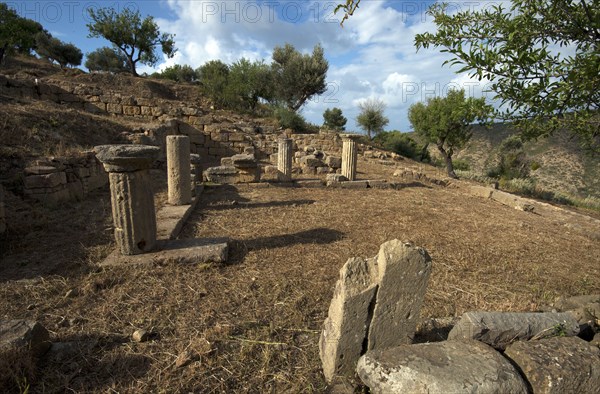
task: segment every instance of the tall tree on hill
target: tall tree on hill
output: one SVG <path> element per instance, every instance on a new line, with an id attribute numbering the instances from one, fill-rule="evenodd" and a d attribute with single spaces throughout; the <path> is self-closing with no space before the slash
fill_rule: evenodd
<path id="1" fill-rule="evenodd" d="M 325 80 L 329 65 L 325 58 L 323 49 L 320 45 L 316 45 L 313 50 L 312 55 L 299 53 L 292 44 L 286 44 L 282 47 L 275 47 L 272 56 L 273 61 L 272 68 L 274 74 L 275 88 L 275 98 L 286 105 L 290 110 L 297 111 L 304 105 L 306 101 L 315 95 L 323 94 L 327 88 Z"/>
<path id="2" fill-rule="evenodd" d="M 42 25 L 30 19 L 21 17 L 5 3 L 0 3 L 0 64 L 2 63 L 6 54 L 15 51 L 23 53 L 28 53 L 35 48 L 36 42 L 35 38 L 37 33 L 44 31 Z"/>
<path id="3" fill-rule="evenodd" d="M 495 115 L 514 122 L 528 139 L 549 135 L 560 129 L 566 129 L 579 138 L 585 148 L 600 154 L 600 8 L 598 0 L 513 0 L 508 7 L 502 4 L 486 6 L 478 10 L 454 12 L 455 8 L 443 3 L 434 3 L 427 12 L 434 20 L 436 31 L 416 35 L 415 42 L 417 48 L 437 47 L 454 57 L 445 63 L 462 66 L 457 72 L 468 72 L 474 78 L 491 80 L 490 88 L 505 105 L 505 110 Z M 335 8 L 344 12 L 342 23 L 357 10 L 361 0 L 346 0 Z"/>
<path id="4" fill-rule="evenodd" d="M 335 107 L 331 109 L 326 109 L 323 114 L 324 122 L 323 126 L 328 128 L 332 130 L 345 131 L 345 126 L 347 122 L 347 118 L 343 116 L 342 111 L 340 108 Z"/>
<path id="5" fill-rule="evenodd" d="M 426 104 L 418 103 L 411 105 L 408 112 L 409 120 L 415 132 L 423 138 L 425 142 L 435 144 L 445 161 L 448 177 L 457 178 L 452 161 L 452 157 L 455 151 L 463 147 L 470 139 L 472 135 L 472 123 L 476 120 L 482 123 L 486 121 L 493 108 L 485 103 L 485 98 L 465 98 L 465 90 L 450 90 L 447 96 L 428 99 Z"/>
<path id="6" fill-rule="evenodd" d="M 35 50 L 40 57 L 48 59 L 49 61 L 56 62 L 63 68 L 69 66 L 78 66 L 81 64 L 83 56 L 81 50 L 71 43 L 66 43 L 44 32 L 41 32 L 36 35 L 36 48 Z"/>
<path id="7" fill-rule="evenodd" d="M 176 52 L 174 35 L 166 33 L 161 34 L 153 17 L 147 16 L 143 21 L 138 10 L 134 12 L 126 8 L 120 14 L 111 8 L 102 8 L 98 9 L 90 8 L 89 13 L 93 23 L 86 24 L 90 32 L 89 37 L 103 37 L 115 45 L 127 59 L 130 72 L 137 77 L 136 64 L 139 63 L 154 66 L 158 61 L 157 49 L 160 45 L 161 51 L 171 59 Z"/>
<path id="8" fill-rule="evenodd" d="M 86 55 L 85 67 L 90 71 L 99 71 L 115 73 L 122 72 L 127 72 L 129 71 L 127 59 L 120 51 L 109 47 L 101 47 L 96 50 L 91 52 Z"/>
<path id="9" fill-rule="evenodd" d="M 389 119 L 384 114 L 386 106 L 382 100 L 378 99 L 369 99 L 360 103 L 359 106 L 360 112 L 356 119 L 358 125 L 366 132 L 369 139 L 373 139 L 378 134 L 383 131 L 383 128 L 389 123 Z"/>

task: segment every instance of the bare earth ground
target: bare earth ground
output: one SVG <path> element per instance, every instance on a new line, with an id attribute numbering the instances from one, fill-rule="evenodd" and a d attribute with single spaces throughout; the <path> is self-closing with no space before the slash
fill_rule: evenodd
<path id="1" fill-rule="evenodd" d="M 600 293 L 600 225 L 576 215 L 523 212 L 464 193 L 465 184 L 446 187 L 407 181 L 401 190 L 350 190 L 318 188 L 235 186 L 208 187 L 180 237 L 226 237 L 230 239 L 230 261 L 225 265 L 188 266 L 173 264 L 98 269 L 94 266 L 113 248 L 108 191 L 100 191 L 85 201 L 49 211 L 38 206 L 32 215 L 12 218 L 23 222 L 24 233 L 14 234 L 3 242 L 0 269 L 0 318 L 22 318 L 38 320 L 50 330 L 52 341 L 72 344 L 45 357 L 34 375 L 23 373 L 33 392 L 199 392 L 206 393 L 323 392 L 327 390 L 319 367 L 318 340 L 340 267 L 350 256 L 374 257 L 381 243 L 395 238 L 412 241 L 428 250 L 433 260 L 433 270 L 422 312 L 423 317 L 457 316 L 469 310 L 534 311 L 559 295 Z M 359 161 L 359 178 L 391 178 L 394 168 Z M 130 335 L 138 328 L 156 333 L 150 342 L 131 342 Z M 190 364 L 176 368 L 176 357 L 188 353 Z"/>

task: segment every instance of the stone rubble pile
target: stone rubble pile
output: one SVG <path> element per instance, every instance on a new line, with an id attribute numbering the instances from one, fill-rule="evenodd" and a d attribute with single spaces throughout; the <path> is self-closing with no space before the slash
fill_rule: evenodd
<path id="1" fill-rule="evenodd" d="M 600 334 L 598 328 L 600 313 L 600 295 L 571 297 L 557 300 L 551 313 L 469 312 L 457 319 L 431 319 L 420 325 L 419 341 L 434 340 L 429 343 L 415 343 L 415 329 L 431 266 L 427 252 L 410 244 L 393 240 L 382 245 L 378 256 L 370 259 L 350 258 L 342 268 L 319 342 L 323 371 L 327 382 L 338 388 L 349 383 L 355 375 L 375 394 L 478 392 L 483 393 L 542 393 L 546 394 L 598 392 L 600 385 Z"/>

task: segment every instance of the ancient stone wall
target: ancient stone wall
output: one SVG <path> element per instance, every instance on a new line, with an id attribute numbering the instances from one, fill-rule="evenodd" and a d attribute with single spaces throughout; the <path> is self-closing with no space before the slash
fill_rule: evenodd
<path id="1" fill-rule="evenodd" d="M 29 197 L 46 203 L 53 204 L 66 201 L 83 199 L 89 192 L 108 184 L 108 177 L 100 163 L 92 152 L 85 152 L 76 157 L 62 158 L 52 158 L 37 160 L 34 165 L 26 168 L 24 174 L 24 194 Z"/>

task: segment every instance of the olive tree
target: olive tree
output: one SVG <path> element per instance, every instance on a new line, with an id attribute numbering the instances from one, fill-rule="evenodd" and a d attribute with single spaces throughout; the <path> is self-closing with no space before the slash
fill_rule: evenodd
<path id="1" fill-rule="evenodd" d="M 462 148 L 470 139 L 472 135 L 472 123 L 476 120 L 482 123 L 486 121 L 493 108 L 485 103 L 485 98 L 465 98 L 465 90 L 450 90 L 446 97 L 436 97 L 428 99 L 425 104 L 421 102 L 411 105 L 408 112 L 409 120 L 415 132 L 424 139 L 426 143 L 434 143 L 445 161 L 448 177 L 457 178 L 452 161 L 452 157 L 456 150 Z"/>
<path id="2" fill-rule="evenodd" d="M 158 61 L 157 46 L 167 57 L 172 58 L 176 52 L 174 35 L 166 33 L 160 33 L 158 26 L 151 15 L 143 19 L 138 11 L 134 12 L 126 8 L 120 13 L 111 8 L 89 8 L 89 14 L 92 22 L 87 25 L 89 32 L 89 37 L 103 37 L 112 43 L 127 59 L 129 70 L 133 75 L 137 76 L 136 65 L 138 63 L 154 66 Z"/>

